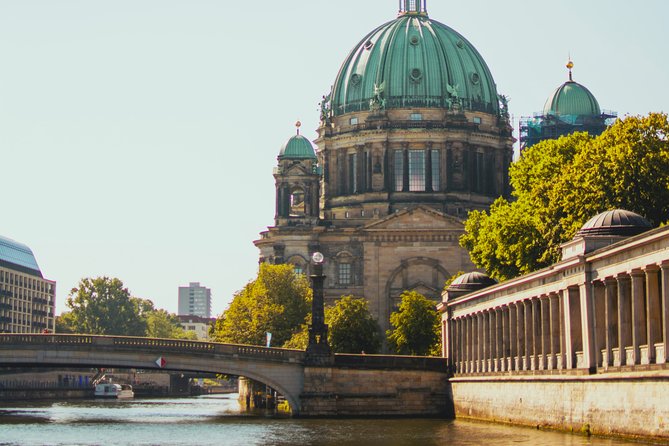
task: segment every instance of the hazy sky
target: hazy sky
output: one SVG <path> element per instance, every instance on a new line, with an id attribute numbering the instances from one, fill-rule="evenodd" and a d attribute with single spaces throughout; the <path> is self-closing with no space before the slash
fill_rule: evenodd
<path id="1" fill-rule="evenodd" d="M 158 307 L 177 312 L 177 288 L 195 280 L 212 289 L 214 314 L 222 313 L 234 293 L 256 274 L 258 253 L 252 242 L 274 219 L 274 190 L 272 172 L 280 146 L 294 133 L 294 121 L 303 121 L 302 134 L 315 139 L 320 97 L 329 90 L 346 55 L 367 32 L 396 16 L 398 0 L 244 0 L 0 0 L 0 234 L 31 246 L 45 277 L 57 281 L 57 313 L 64 311 L 66 296 L 82 277 L 103 275 L 119 277 L 135 296 L 152 299 Z M 478 49 L 490 67 L 500 92 L 511 97 L 510 109 L 515 118 L 540 111 L 548 95 L 568 78 L 564 65 L 570 52 L 575 62 L 574 79 L 590 88 L 604 109 L 617 111 L 621 116 L 669 109 L 668 1 L 664 0 L 533 0 L 488 0 L 470 1 L 428 0 L 429 15 L 459 31 Z"/>

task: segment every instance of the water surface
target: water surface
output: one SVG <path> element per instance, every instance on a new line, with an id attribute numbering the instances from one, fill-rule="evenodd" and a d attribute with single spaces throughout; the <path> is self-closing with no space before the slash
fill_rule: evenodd
<path id="1" fill-rule="evenodd" d="M 464 421 L 408 419 L 315 419 L 292 419 L 259 412 L 253 416 L 239 412 L 237 394 L 179 399 L 91 400 L 44 402 L 0 403 L 0 445 L 99 445 L 103 446 L 150 445 L 237 445 L 288 446 L 299 445 L 354 446 L 451 445 L 455 446 L 488 444 L 501 445 L 620 445 L 633 443 L 530 429 Z"/>

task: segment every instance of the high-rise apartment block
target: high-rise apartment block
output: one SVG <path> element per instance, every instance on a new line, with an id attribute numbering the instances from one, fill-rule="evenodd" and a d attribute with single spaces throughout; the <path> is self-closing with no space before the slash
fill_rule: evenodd
<path id="1" fill-rule="evenodd" d="M 178 315 L 193 315 L 205 318 L 211 318 L 211 290 L 203 286 L 201 286 L 199 282 L 191 282 L 188 287 L 179 287 L 178 302 Z"/>

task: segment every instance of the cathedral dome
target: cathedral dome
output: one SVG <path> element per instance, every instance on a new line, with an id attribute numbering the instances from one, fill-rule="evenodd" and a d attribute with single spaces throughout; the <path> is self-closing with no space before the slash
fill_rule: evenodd
<path id="1" fill-rule="evenodd" d="M 301 124 L 298 121 L 297 128 L 298 126 L 297 134 L 290 138 L 282 147 L 278 156 L 278 160 L 287 159 L 297 160 L 304 159 L 317 159 L 313 145 L 308 139 L 299 134 L 299 128 Z"/>
<path id="2" fill-rule="evenodd" d="M 363 38 L 352 50 L 338 73 L 331 96 L 331 110 L 335 117 L 351 112 L 371 110 L 374 101 L 383 100 L 382 108 L 391 109 L 420 107 L 437 108 L 451 108 L 455 103 L 466 110 L 482 111 L 494 114 L 499 113 L 499 102 L 495 83 L 488 67 L 478 51 L 461 35 L 449 27 L 428 17 L 423 1 L 405 0 L 404 7 L 397 18 L 378 27 Z"/>
<path id="3" fill-rule="evenodd" d="M 546 116 L 550 115 L 560 117 L 568 116 L 581 117 L 591 117 L 600 116 L 602 112 L 598 102 L 594 95 L 584 86 L 572 80 L 571 68 L 573 68 L 573 62 L 570 61 L 567 65 L 569 72 L 569 80 L 557 88 L 548 98 L 544 106 L 543 114 Z"/>
<path id="4" fill-rule="evenodd" d="M 640 234 L 653 228 L 651 223 L 640 215 L 626 210 L 617 209 L 598 214 L 594 217 L 584 224 L 577 234 L 577 236 L 631 236 Z"/>

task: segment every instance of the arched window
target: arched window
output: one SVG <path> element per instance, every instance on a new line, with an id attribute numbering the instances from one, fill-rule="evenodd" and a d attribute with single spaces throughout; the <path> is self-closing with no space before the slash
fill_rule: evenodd
<path id="1" fill-rule="evenodd" d="M 306 207 L 305 198 L 305 191 L 301 188 L 297 187 L 292 189 L 290 197 L 290 217 L 301 217 L 305 216 L 305 205 Z"/>

